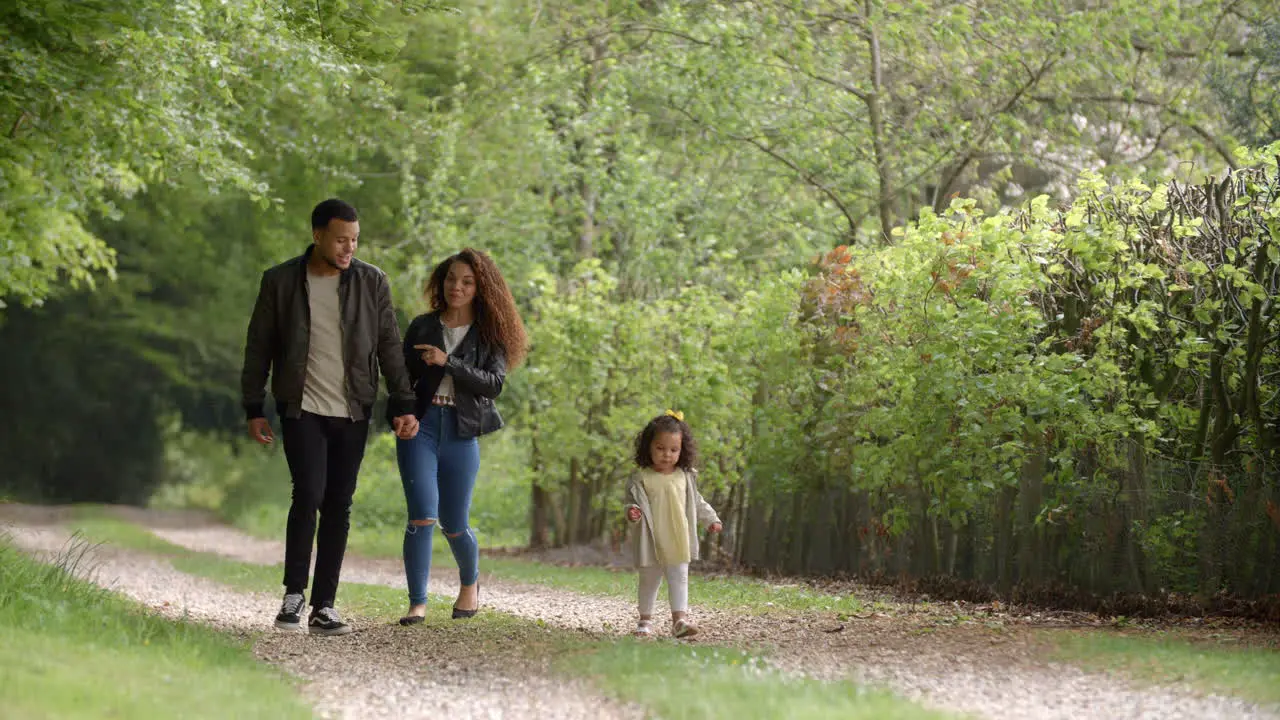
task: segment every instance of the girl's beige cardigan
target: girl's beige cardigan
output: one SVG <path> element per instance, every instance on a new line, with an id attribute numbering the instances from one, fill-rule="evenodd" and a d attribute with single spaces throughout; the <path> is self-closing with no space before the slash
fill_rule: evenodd
<path id="1" fill-rule="evenodd" d="M 652 513 L 639 473 L 634 473 L 628 480 L 626 487 L 626 508 L 634 506 L 641 510 L 641 518 L 636 529 L 629 534 L 636 567 L 644 567 L 657 565 L 656 551 L 651 526 Z M 698 492 L 696 481 L 696 471 L 684 470 L 686 481 L 686 497 L 685 508 L 690 536 L 691 559 L 698 560 L 700 554 L 699 529 L 721 522 L 715 511 Z"/>

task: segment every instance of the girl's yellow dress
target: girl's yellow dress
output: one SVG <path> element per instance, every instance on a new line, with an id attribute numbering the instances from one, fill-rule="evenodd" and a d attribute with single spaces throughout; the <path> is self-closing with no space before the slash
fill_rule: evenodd
<path id="1" fill-rule="evenodd" d="M 686 474 L 678 468 L 672 472 L 665 474 L 650 470 L 643 471 L 640 478 L 652 513 L 652 531 L 658 564 L 665 566 L 691 562 L 690 537 L 686 506 Z"/>

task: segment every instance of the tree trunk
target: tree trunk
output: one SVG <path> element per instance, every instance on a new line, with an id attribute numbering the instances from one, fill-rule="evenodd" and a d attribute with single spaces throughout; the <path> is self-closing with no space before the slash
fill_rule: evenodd
<path id="1" fill-rule="evenodd" d="M 828 489 L 822 493 L 823 501 L 817 504 L 808 503 L 807 514 L 811 521 L 806 524 L 805 531 L 808 536 L 807 549 L 806 571 L 829 576 L 834 569 L 832 550 L 836 535 L 835 529 L 837 521 L 835 517 L 837 510 L 837 497 L 834 490 Z"/>
<path id="2" fill-rule="evenodd" d="M 804 574 L 807 570 L 806 561 L 806 555 L 809 525 L 805 520 L 806 508 L 805 495 L 797 493 L 791 497 L 791 515 L 784 531 L 787 541 L 786 564 L 784 568 L 787 573 L 794 575 Z"/>
<path id="3" fill-rule="evenodd" d="M 763 523 L 768 516 L 768 508 L 771 498 L 767 498 L 764 489 L 765 484 L 749 466 L 745 473 L 742 503 L 743 509 L 742 522 L 737 531 L 737 539 L 735 556 L 738 561 L 750 567 L 758 569 L 764 566 L 766 549 L 765 545 L 766 527 Z M 752 448 L 757 446 L 759 435 L 759 426 L 756 410 L 765 406 L 768 401 L 768 388 L 762 377 L 758 378 L 752 399 L 751 430 Z"/>
<path id="4" fill-rule="evenodd" d="M 533 549 L 542 549 L 550 546 L 549 518 L 549 493 L 535 480 L 531 485 L 531 507 L 529 547 Z"/>
<path id="5" fill-rule="evenodd" d="M 1126 556 L 1127 576 L 1130 592 L 1145 593 L 1147 588 L 1146 568 L 1145 558 L 1135 532 L 1135 528 L 1146 528 L 1149 524 L 1149 514 L 1146 502 L 1149 491 L 1147 472 L 1146 452 L 1143 437 L 1139 436 L 1129 442 L 1130 470 L 1126 475 L 1128 485 L 1122 494 L 1122 516 L 1124 520 L 1121 537 L 1126 548 Z"/>
<path id="6" fill-rule="evenodd" d="M 530 488 L 530 525 L 529 548 L 540 549 L 550 546 L 550 501 L 549 494 L 539 481 L 543 476 L 544 468 L 535 424 L 531 437 L 530 463 L 533 479 Z"/>
<path id="7" fill-rule="evenodd" d="M 870 55 L 870 78 L 871 90 L 865 96 L 871 128 L 871 138 L 878 183 L 878 211 L 882 234 L 881 241 L 886 244 L 890 243 L 891 233 L 895 220 L 893 203 L 894 183 L 891 173 L 887 144 L 888 140 L 883 117 L 883 66 L 878 32 L 872 21 L 872 1 L 866 0 L 865 11 L 868 26 L 867 37 Z"/>
<path id="8" fill-rule="evenodd" d="M 1022 582 L 1036 583 L 1042 579 L 1040 545 L 1041 531 L 1036 526 L 1036 519 L 1043 505 L 1043 478 L 1047 462 L 1046 452 L 1042 438 L 1026 437 L 1026 442 L 1034 447 L 1023 464 L 1020 475 L 1020 515 L 1018 545 L 1018 555 L 1019 577 Z"/>
<path id="9" fill-rule="evenodd" d="M 1014 575 L 1015 567 L 1013 561 L 1014 535 L 1014 508 L 1018 493 L 1016 487 L 1006 487 L 1001 490 L 997 501 L 995 550 L 993 556 L 995 564 L 994 572 L 999 592 L 1007 596 L 1012 589 L 1015 580 Z"/>
<path id="10" fill-rule="evenodd" d="M 571 544 L 575 542 L 578 535 L 578 522 L 579 518 L 578 505 L 581 494 L 579 489 L 580 483 L 580 477 L 579 462 L 577 458 L 572 458 L 570 462 L 568 487 L 567 492 L 567 509 L 566 516 L 567 524 L 561 544 Z"/>

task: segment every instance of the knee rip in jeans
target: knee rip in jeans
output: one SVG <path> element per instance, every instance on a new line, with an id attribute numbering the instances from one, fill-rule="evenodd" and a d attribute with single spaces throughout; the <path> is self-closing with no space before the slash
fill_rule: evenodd
<path id="1" fill-rule="evenodd" d="M 406 527 L 406 533 L 411 535 L 416 533 L 419 527 L 429 527 L 435 524 L 436 520 L 432 518 L 430 519 L 414 520 L 410 520 Z"/>
<path id="2" fill-rule="evenodd" d="M 447 538 L 456 538 L 461 536 L 469 531 L 469 528 L 464 528 L 457 532 L 450 532 L 446 529 L 442 527 L 442 531 Z"/>

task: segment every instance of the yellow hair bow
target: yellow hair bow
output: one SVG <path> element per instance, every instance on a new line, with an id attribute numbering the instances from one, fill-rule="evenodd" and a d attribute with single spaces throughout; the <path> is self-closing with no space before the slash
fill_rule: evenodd
<path id="1" fill-rule="evenodd" d="M 665 414 L 674 418 L 679 421 L 684 422 L 684 416 L 683 412 L 675 410 L 668 409 Z"/>

